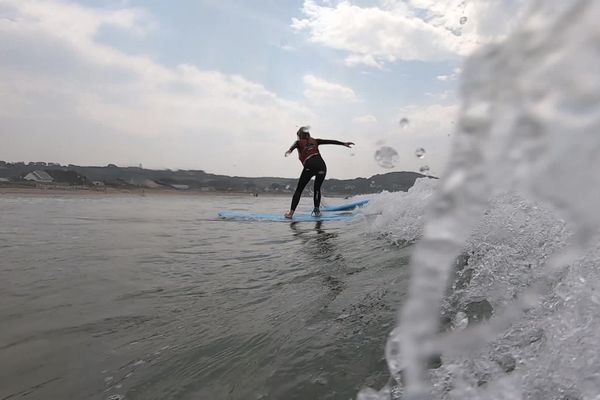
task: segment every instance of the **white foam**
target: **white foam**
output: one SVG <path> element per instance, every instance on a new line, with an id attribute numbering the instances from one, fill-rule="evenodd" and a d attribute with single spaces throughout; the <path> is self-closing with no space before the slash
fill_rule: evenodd
<path id="1" fill-rule="evenodd" d="M 406 192 L 384 192 L 373 196 L 360 211 L 366 215 L 370 216 L 368 228 L 371 233 L 384 235 L 395 243 L 413 242 L 422 235 L 424 222 L 424 218 L 426 206 L 437 185 L 437 180 L 426 178 L 416 179 L 415 185 Z"/>
<path id="2" fill-rule="evenodd" d="M 448 170 L 425 205 L 415 203 L 422 188 L 420 181 L 411 193 L 378 195 L 367 208 L 383 213 L 371 228 L 389 233 L 401 241 L 422 237 L 413 251 L 411 287 L 401 313 L 400 323 L 390 336 L 385 354 L 393 375 L 402 370 L 404 399 L 431 398 L 450 399 L 597 399 L 600 392 L 600 285 L 600 248 L 596 234 L 600 225 L 600 214 L 596 209 L 600 199 L 600 54 L 598 50 L 600 2 L 571 0 L 558 2 L 536 1 L 520 27 L 502 44 L 489 47 L 470 59 L 463 73 L 463 106 Z M 443 366 L 433 370 L 427 368 L 429 359 L 440 352 Z M 439 333 L 440 315 L 445 314 L 452 322 L 445 332 Z M 368 392 L 369 398 L 389 398 L 389 391 Z M 454 281 L 455 259 L 462 254 L 461 269 Z M 485 313 L 492 313 L 489 322 L 475 323 Z M 460 313 L 467 315 L 469 327 L 456 331 L 465 322 Z"/>

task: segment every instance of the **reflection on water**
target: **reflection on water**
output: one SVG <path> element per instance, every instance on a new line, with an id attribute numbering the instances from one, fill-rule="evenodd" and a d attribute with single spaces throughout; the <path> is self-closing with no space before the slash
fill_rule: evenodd
<path id="1" fill-rule="evenodd" d="M 302 251 L 311 256 L 317 256 L 321 258 L 327 258 L 335 254 L 336 248 L 334 239 L 338 237 L 338 233 L 334 231 L 329 232 L 324 229 L 323 225 L 323 221 L 315 221 L 312 231 L 306 228 L 310 226 L 311 222 L 306 223 L 292 222 L 290 227 L 294 234 L 294 237 L 302 241 L 302 243 L 307 247 Z"/>

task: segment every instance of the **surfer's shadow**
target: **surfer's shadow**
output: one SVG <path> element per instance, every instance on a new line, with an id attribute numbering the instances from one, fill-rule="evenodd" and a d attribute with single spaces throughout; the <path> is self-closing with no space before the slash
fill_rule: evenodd
<path id="1" fill-rule="evenodd" d="M 346 278 L 349 274 L 345 258 L 336 242 L 339 233 L 327 231 L 324 227 L 323 221 L 316 221 L 312 228 L 307 228 L 306 223 L 291 222 L 290 226 L 294 236 L 302 241 L 303 246 L 302 253 L 303 258 L 308 258 L 307 263 L 317 268 L 313 269 L 314 277 L 319 279 L 322 286 L 327 289 L 317 301 L 322 303 L 319 311 L 314 317 L 318 321 L 322 320 L 324 311 L 326 313 L 329 306 L 346 287 Z"/>
<path id="2" fill-rule="evenodd" d="M 294 236 L 302 240 L 306 244 L 310 242 L 322 243 L 338 237 L 338 233 L 326 231 L 323 227 L 323 221 L 316 221 L 313 229 L 301 229 L 300 226 L 301 226 L 299 222 L 291 222 L 290 227 L 293 232 Z M 313 231 L 317 233 L 317 236 L 311 235 Z M 306 226 L 303 223 L 302 226 Z"/>
<path id="3" fill-rule="evenodd" d="M 292 222 L 290 226 L 295 237 L 301 240 L 304 246 L 303 253 L 317 261 L 317 265 L 324 265 L 323 274 L 330 274 L 337 271 L 346 271 L 346 261 L 343 254 L 336 243 L 339 233 L 335 232 L 328 232 L 323 226 L 323 221 L 316 221 L 313 229 L 301 229 L 298 223 Z M 301 224 L 303 226 L 307 225 Z"/>

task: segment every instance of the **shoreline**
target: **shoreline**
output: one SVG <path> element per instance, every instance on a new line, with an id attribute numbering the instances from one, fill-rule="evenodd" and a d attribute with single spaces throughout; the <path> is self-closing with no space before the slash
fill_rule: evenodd
<path id="1" fill-rule="evenodd" d="M 249 192 L 219 191 L 180 190 L 161 188 L 126 188 L 120 189 L 112 187 L 99 188 L 73 187 L 66 186 L 62 187 L 36 187 L 8 186 L 1 185 L 0 188 L 0 197 L 91 197 L 116 197 L 121 196 L 125 197 L 134 196 L 185 196 L 189 197 L 194 196 L 200 197 L 211 196 L 254 197 L 291 197 L 293 192 L 286 193 L 270 192 L 260 193 L 256 196 Z M 327 196 L 333 198 L 338 197 L 343 198 L 347 196 L 333 193 Z M 309 196 L 308 193 L 304 193 L 303 197 Z"/>

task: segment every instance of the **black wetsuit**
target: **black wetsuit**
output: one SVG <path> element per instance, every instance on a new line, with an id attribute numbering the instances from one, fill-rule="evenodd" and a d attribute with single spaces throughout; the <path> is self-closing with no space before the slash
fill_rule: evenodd
<path id="1" fill-rule="evenodd" d="M 313 199 L 315 208 L 319 208 L 321 199 L 321 186 L 325 178 L 327 170 L 326 164 L 320 154 L 316 154 L 306 159 L 303 165 L 304 167 L 298 182 L 297 187 L 292 199 L 291 210 L 295 210 L 300 200 L 303 190 L 313 176 L 315 176 L 314 188 L 313 189 L 314 194 Z M 336 140 L 316 139 L 318 144 L 329 144 L 344 145 L 344 143 Z M 297 142 L 290 148 L 290 152 L 297 147 Z"/>

